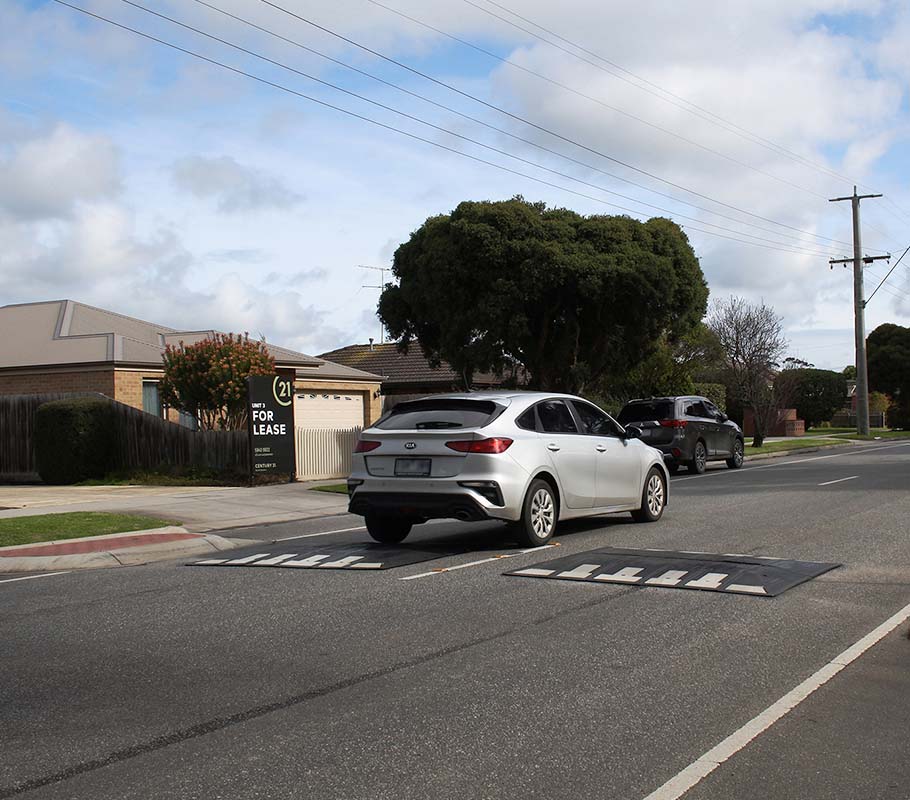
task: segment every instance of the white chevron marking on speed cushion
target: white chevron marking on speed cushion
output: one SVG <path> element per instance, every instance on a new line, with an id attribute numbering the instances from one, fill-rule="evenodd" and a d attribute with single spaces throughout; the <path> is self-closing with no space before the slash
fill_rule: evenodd
<path id="1" fill-rule="evenodd" d="M 596 564 L 582 564 L 571 570 L 562 572 L 557 575 L 558 578 L 564 578 L 585 579 L 590 577 L 596 569 L 597 569 L 602 565 Z"/>
<path id="2" fill-rule="evenodd" d="M 628 583 L 638 583 L 641 579 L 640 574 L 644 568 L 632 567 L 625 567 L 614 573 L 606 573 L 594 576 L 594 580 L 607 582 Z"/>

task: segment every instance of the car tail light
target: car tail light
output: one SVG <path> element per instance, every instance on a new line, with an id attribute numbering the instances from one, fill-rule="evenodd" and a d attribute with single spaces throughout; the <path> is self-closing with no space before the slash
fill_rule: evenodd
<path id="1" fill-rule="evenodd" d="M 687 425 L 687 421 L 678 419 L 672 419 L 668 420 L 663 420 L 659 422 L 662 427 L 679 428 L 685 428 Z"/>
<path id="2" fill-rule="evenodd" d="M 494 437 L 477 440 L 463 440 L 451 441 L 446 443 L 447 447 L 458 452 L 470 453 L 497 454 L 504 452 L 514 441 L 508 438 Z"/>
<path id="3" fill-rule="evenodd" d="M 381 442 L 372 440 L 366 440 L 360 439 L 357 443 L 354 450 L 355 453 L 361 453 L 370 452 L 376 449 L 380 446 Z"/>

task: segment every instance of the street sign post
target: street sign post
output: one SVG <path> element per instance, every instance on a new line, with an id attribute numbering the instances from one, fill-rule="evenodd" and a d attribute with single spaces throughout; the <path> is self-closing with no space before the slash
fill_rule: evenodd
<path id="1" fill-rule="evenodd" d="M 296 468 L 294 432 L 294 385 L 292 379 L 276 375 L 268 376 L 252 376 L 247 379 L 251 466 L 251 475 L 270 474 L 288 474 L 293 480 Z"/>

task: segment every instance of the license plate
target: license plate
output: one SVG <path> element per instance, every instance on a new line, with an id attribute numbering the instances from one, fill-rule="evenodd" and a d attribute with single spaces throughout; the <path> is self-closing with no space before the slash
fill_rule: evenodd
<path id="1" fill-rule="evenodd" d="M 397 458 L 395 462 L 395 467 L 394 472 L 396 476 L 409 477 L 429 477 L 431 470 L 431 459 L 427 458 L 410 459 L 404 458 Z"/>

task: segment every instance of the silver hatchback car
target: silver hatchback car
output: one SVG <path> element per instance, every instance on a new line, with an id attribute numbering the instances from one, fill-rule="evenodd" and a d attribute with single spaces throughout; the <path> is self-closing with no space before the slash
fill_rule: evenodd
<path id="1" fill-rule="evenodd" d="M 399 403 L 362 434 L 356 447 L 348 485 L 350 512 L 364 516 L 369 534 L 380 543 L 398 543 L 407 536 L 413 525 L 435 518 L 453 518 L 466 521 L 496 519 L 514 523 L 519 540 L 528 547 L 544 544 L 553 534 L 558 520 L 629 511 L 637 522 L 658 521 L 668 501 L 669 475 L 660 452 L 641 442 L 638 428 L 625 429 L 593 403 L 572 395 L 507 391 L 441 395 Z"/>

